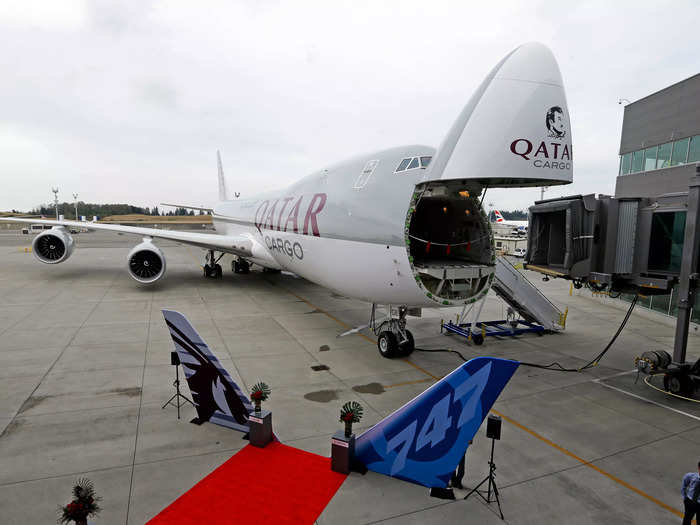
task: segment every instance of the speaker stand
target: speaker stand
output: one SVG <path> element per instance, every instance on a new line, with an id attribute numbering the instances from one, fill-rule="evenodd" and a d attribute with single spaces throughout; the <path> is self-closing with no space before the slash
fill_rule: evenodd
<path id="1" fill-rule="evenodd" d="M 494 462 L 494 457 L 495 439 L 492 438 L 491 454 L 489 464 L 489 474 L 463 498 L 465 500 L 474 493 L 481 497 L 487 504 L 491 504 L 491 492 L 493 487 L 494 500 L 497 504 L 501 520 L 505 520 L 502 511 L 499 496 L 499 492 L 496 484 L 495 477 L 496 466 Z M 479 490 L 482 485 L 488 482 L 487 496 L 484 496 L 483 490 Z"/>
<path id="2" fill-rule="evenodd" d="M 177 409 L 177 415 L 178 421 L 180 418 L 180 408 L 187 403 L 190 403 L 193 407 L 194 405 L 193 401 L 188 398 L 180 392 L 179 367 L 175 365 L 176 374 L 176 378 L 173 384 L 176 390 L 175 394 L 162 406 L 162 409 L 169 405 L 175 406 Z"/>

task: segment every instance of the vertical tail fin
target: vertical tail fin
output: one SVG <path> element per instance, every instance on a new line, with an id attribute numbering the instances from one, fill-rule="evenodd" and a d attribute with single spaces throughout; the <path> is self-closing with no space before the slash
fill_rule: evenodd
<path id="1" fill-rule="evenodd" d="M 226 186 L 223 169 L 220 152 L 217 150 L 218 179 L 219 191 L 219 200 L 224 201 L 228 200 Z"/>
<path id="2" fill-rule="evenodd" d="M 429 487 L 445 487 L 486 415 L 519 365 L 516 361 L 487 357 L 478 357 L 466 362 L 415 398 L 359 436 L 356 442 L 356 457 L 370 470 Z"/>
<path id="3" fill-rule="evenodd" d="M 248 416 L 253 410 L 252 404 L 221 364 L 186 318 L 179 312 L 164 309 L 162 312 L 179 356 L 195 405 L 199 419 L 246 432 L 248 431 Z"/>

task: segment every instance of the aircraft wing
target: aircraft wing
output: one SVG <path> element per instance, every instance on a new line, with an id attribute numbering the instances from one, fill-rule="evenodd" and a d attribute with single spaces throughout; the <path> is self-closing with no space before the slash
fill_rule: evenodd
<path id="1" fill-rule="evenodd" d="M 161 206 L 166 206 L 176 208 L 182 208 L 207 212 L 213 212 L 214 210 L 213 208 L 203 207 L 199 207 L 195 206 L 178 204 L 164 203 L 160 203 Z"/>
<path id="2" fill-rule="evenodd" d="M 67 220 L 25 219 L 10 217 L 0 219 L 0 221 L 9 222 L 16 222 L 34 224 L 43 224 L 55 226 L 63 226 L 115 232 L 171 240 L 207 249 L 212 249 L 247 257 L 252 257 L 254 248 L 258 243 L 251 238 L 243 235 L 225 235 L 169 230 L 141 227 L 136 227 L 113 224 L 102 224 L 98 223 Z"/>

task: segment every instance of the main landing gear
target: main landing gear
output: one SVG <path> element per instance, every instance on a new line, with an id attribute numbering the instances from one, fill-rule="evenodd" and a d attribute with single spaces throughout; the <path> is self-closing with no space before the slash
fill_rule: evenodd
<path id="1" fill-rule="evenodd" d="M 380 353 L 384 358 L 404 357 L 409 355 L 414 351 L 415 347 L 414 339 L 412 333 L 406 329 L 406 316 L 408 310 L 406 306 L 400 306 L 396 308 L 389 307 L 389 316 L 377 325 L 375 321 L 375 317 L 376 305 L 373 304 L 370 325 L 375 334 L 378 338 L 377 345 Z"/>
<path id="2" fill-rule="evenodd" d="M 236 258 L 232 263 L 232 271 L 235 273 L 239 273 L 246 274 L 250 272 L 250 263 L 245 260 L 240 258 Z"/>
<path id="3" fill-rule="evenodd" d="M 218 263 L 220 259 L 225 255 L 222 252 L 217 259 L 214 250 L 209 250 L 205 259 L 205 264 L 203 267 L 203 274 L 205 278 L 222 278 L 223 273 L 222 268 Z"/>

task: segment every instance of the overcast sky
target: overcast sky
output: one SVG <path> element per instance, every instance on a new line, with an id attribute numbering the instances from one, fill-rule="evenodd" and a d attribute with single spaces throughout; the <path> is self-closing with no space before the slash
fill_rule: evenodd
<path id="1" fill-rule="evenodd" d="M 546 195 L 614 192 L 623 111 L 617 99 L 635 100 L 700 72 L 700 5 L 697 1 L 653 2 L 442 2 L 437 0 L 381 2 L 291 2 L 92 2 L 88 1 L 0 2 L 0 182 L 0 209 L 27 209 L 52 200 L 51 185 L 59 186 L 61 200 L 72 200 L 71 192 L 88 202 L 122 202 L 147 206 L 165 202 L 213 205 L 217 196 L 215 150 L 221 150 L 229 188 L 245 195 L 284 186 L 316 169 L 356 154 L 406 144 L 437 145 L 476 87 L 497 61 L 519 44 L 535 40 L 550 46 L 559 62 L 568 98 L 575 155 L 574 184 L 549 190 Z M 539 190 L 491 190 L 488 201 L 503 209 L 526 208 L 539 196 Z"/>

